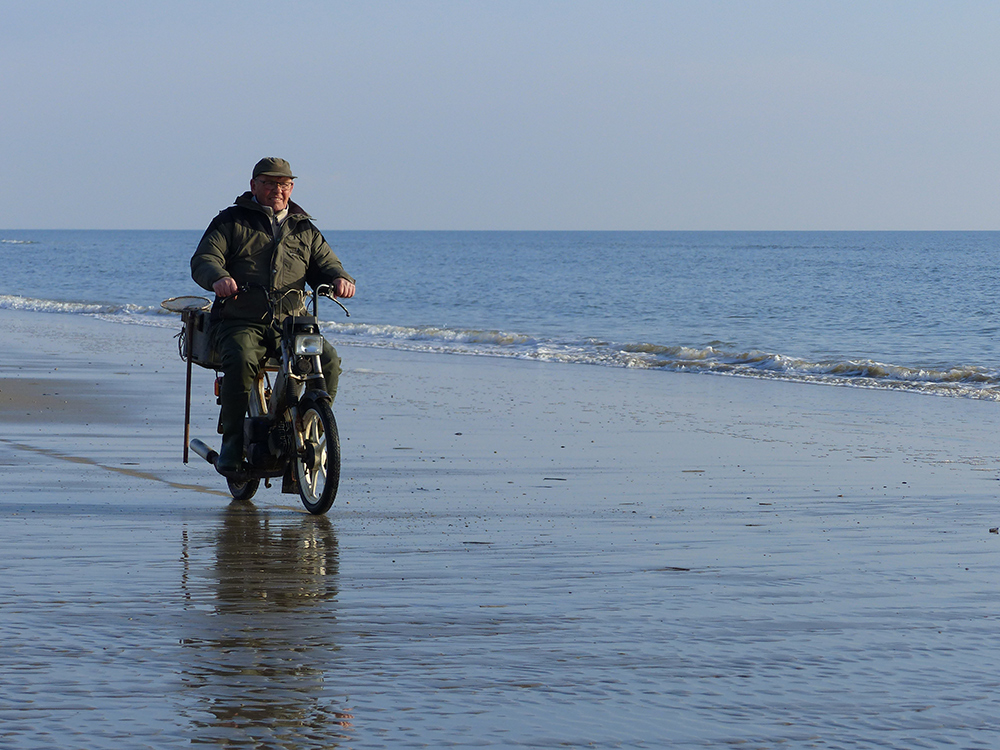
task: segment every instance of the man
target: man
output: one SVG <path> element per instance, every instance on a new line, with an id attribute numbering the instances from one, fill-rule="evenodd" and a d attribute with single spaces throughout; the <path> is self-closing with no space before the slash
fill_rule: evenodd
<path id="1" fill-rule="evenodd" d="M 355 295 L 355 283 L 304 210 L 290 199 L 295 179 L 287 160 L 272 157 L 261 159 L 253 168 L 250 190 L 237 198 L 234 205 L 220 212 L 208 227 L 191 260 L 192 277 L 200 286 L 217 294 L 213 310 L 215 345 L 222 363 L 221 410 L 222 447 L 216 465 L 218 472 L 231 477 L 241 471 L 243 454 L 243 425 L 250 390 L 264 358 L 278 352 L 281 320 L 289 314 L 306 314 L 301 293 L 307 283 L 314 288 L 321 284 L 331 284 L 337 297 L 349 298 Z M 321 358 L 329 396 L 336 396 L 341 361 L 332 346 L 326 344 Z"/>

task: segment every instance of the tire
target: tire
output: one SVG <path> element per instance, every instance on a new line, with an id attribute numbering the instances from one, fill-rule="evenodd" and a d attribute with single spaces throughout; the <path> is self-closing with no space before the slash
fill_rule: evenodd
<path id="1" fill-rule="evenodd" d="M 260 484 L 260 480 L 255 478 L 248 478 L 244 480 L 236 480 L 227 478 L 229 490 L 234 499 L 238 501 L 249 501 L 255 494 Z"/>
<path id="2" fill-rule="evenodd" d="M 327 512 L 335 500 L 340 478 L 340 444 L 336 421 L 328 403 L 318 402 L 309 405 L 301 415 L 303 442 L 305 446 L 304 455 L 295 457 L 295 471 L 303 504 L 310 513 L 320 515 Z"/>

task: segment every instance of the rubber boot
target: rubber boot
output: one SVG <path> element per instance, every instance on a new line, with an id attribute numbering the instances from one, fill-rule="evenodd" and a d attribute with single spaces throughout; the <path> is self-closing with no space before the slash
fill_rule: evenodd
<path id="1" fill-rule="evenodd" d="M 217 469 L 221 474 L 234 473 L 241 469 L 243 462 L 244 440 L 244 416 L 247 410 L 248 398 L 246 392 L 227 393 L 224 378 L 222 389 L 222 405 L 220 411 L 220 421 L 222 428 L 222 444 L 216 464 Z"/>
<path id="2" fill-rule="evenodd" d="M 220 391 L 220 421 L 223 438 L 221 452 L 216 464 L 221 473 L 236 471 L 242 468 L 244 443 L 243 425 L 249 399 L 249 391 L 253 384 L 261 360 L 266 352 L 263 341 L 269 334 L 267 327 L 235 321 L 223 321 L 216 330 L 217 350 L 221 359 L 223 375 Z"/>
<path id="3" fill-rule="evenodd" d="M 324 341 L 324 348 L 321 360 L 326 387 L 326 391 L 331 398 L 335 400 L 337 393 L 339 380 L 339 376 L 342 372 L 341 361 L 335 349 L 328 343 Z"/>

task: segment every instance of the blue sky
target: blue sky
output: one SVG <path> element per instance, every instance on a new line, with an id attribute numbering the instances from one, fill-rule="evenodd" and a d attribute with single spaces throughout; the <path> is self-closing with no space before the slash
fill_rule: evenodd
<path id="1" fill-rule="evenodd" d="M 209 0 L 150 3 L 117 0 L 0 2 L 0 134 L 4 228 L 201 228 L 247 186 L 251 165 L 263 155 L 285 156 L 299 175 L 294 198 L 329 229 L 999 229 L 1000 2 L 851 1 L 567 0 L 288 2 Z"/>

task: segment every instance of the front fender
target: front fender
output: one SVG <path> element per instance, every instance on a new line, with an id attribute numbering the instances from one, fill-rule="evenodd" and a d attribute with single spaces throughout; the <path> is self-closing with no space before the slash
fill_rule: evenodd
<path id="1" fill-rule="evenodd" d="M 306 409 L 310 406 L 316 404 L 324 403 L 329 406 L 332 406 L 333 400 L 329 394 L 324 390 L 316 388 L 307 390 L 305 392 L 299 400 L 298 405 L 300 409 Z"/>

